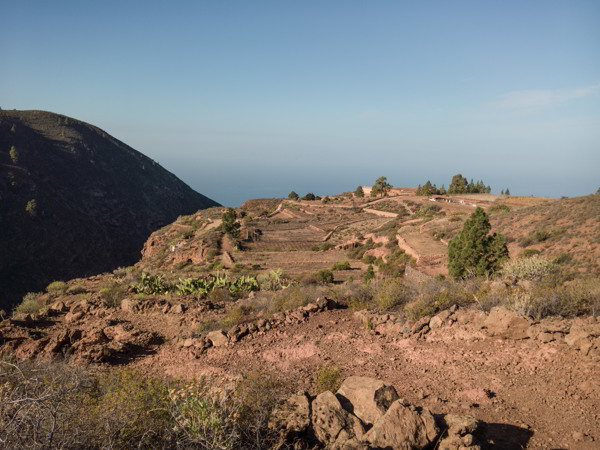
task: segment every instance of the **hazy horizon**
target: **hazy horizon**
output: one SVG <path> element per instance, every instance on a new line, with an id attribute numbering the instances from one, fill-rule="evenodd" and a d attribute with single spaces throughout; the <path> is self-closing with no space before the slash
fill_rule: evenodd
<path id="1" fill-rule="evenodd" d="M 289 191 L 330 195 L 372 184 L 382 174 L 395 186 L 415 186 L 428 180 L 446 187 L 457 172 L 490 185 L 495 194 L 508 187 L 513 195 L 560 197 L 591 194 L 600 187 L 600 26 L 600 3 L 591 1 L 547 1 L 487 3 L 473 1 L 443 2 L 235 2 L 182 2 L 170 5 L 157 2 L 66 2 L 16 2 L 0 4 L 0 46 L 4 62 L 0 77 L 0 108 L 41 109 L 68 115 L 95 125 L 160 163 L 197 191 L 225 205 L 236 206 L 248 198 L 286 196 Z"/>

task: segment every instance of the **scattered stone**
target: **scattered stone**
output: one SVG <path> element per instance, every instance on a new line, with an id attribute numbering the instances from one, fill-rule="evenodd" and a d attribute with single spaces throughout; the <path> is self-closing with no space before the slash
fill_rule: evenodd
<path id="1" fill-rule="evenodd" d="M 131 299 L 123 299 L 121 302 L 121 309 L 125 311 L 132 312 L 136 312 L 139 308 L 139 307 L 136 301 Z"/>
<path id="2" fill-rule="evenodd" d="M 55 313 L 62 313 L 68 311 L 68 308 L 63 301 L 57 301 L 50 306 L 49 310 Z"/>
<path id="3" fill-rule="evenodd" d="M 210 340 L 213 346 L 218 347 L 227 345 L 229 341 L 227 335 L 221 330 L 214 330 L 216 331 L 209 332 L 206 337 Z"/>
<path id="4" fill-rule="evenodd" d="M 185 305 L 181 303 L 178 303 L 171 308 L 171 313 L 176 314 L 181 314 L 185 313 L 186 309 L 187 309 Z"/>

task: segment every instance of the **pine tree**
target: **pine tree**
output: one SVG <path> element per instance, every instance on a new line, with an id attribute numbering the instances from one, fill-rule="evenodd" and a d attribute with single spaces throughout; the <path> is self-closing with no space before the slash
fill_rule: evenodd
<path id="1" fill-rule="evenodd" d="M 505 195 L 505 193 L 504 189 L 502 190 L 501 191 L 501 195 Z"/>
<path id="2" fill-rule="evenodd" d="M 448 268 L 450 275 L 456 278 L 465 278 L 472 275 L 483 276 L 489 276 L 499 269 L 502 263 L 508 256 L 508 250 L 503 236 L 498 234 L 489 235 L 491 228 L 488 217 L 484 210 L 478 207 L 464 225 L 460 233 L 450 241 L 448 248 Z"/>
<path id="3" fill-rule="evenodd" d="M 509 196 L 510 195 L 511 195 L 509 190 L 508 187 L 505 191 L 505 195 Z"/>
<path id="4" fill-rule="evenodd" d="M 356 197 L 360 198 L 364 198 L 364 191 L 362 187 L 363 186 L 358 186 L 355 191 L 354 193 Z"/>
<path id="5" fill-rule="evenodd" d="M 375 197 L 380 194 L 384 197 L 388 195 L 387 194 L 391 188 L 391 184 L 387 183 L 387 178 L 384 176 L 380 176 L 376 181 L 372 188 L 371 195 L 373 197 Z"/>
<path id="6" fill-rule="evenodd" d="M 223 230 L 228 234 L 235 238 L 239 237 L 240 233 L 240 229 L 241 225 L 237 221 L 237 216 L 236 212 L 234 208 L 229 207 L 226 212 L 222 213 L 222 220 Z"/>
<path id="7" fill-rule="evenodd" d="M 295 191 L 291 191 L 288 195 L 288 199 L 295 200 L 296 200 L 300 197 L 299 196 Z"/>

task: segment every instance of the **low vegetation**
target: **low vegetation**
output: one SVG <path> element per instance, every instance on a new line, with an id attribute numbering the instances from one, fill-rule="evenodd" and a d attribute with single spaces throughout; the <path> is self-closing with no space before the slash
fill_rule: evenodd
<path id="1" fill-rule="evenodd" d="M 5 448 L 17 449 L 40 448 L 98 449 L 111 448 L 135 448 L 162 449 L 166 448 L 231 450 L 241 448 L 267 448 L 273 445 L 275 436 L 268 430 L 267 421 L 279 398 L 284 396 L 285 389 L 281 383 L 259 374 L 251 374 L 237 384 L 233 391 L 216 391 L 204 380 L 191 384 L 176 381 L 169 382 L 129 370 L 117 369 L 105 374 L 96 374 L 61 363 L 20 363 L 4 360 L 0 364 L 0 440 Z"/>
<path id="2" fill-rule="evenodd" d="M 328 365 L 320 367 L 316 375 L 315 386 L 315 392 L 317 395 L 323 392 L 327 391 L 336 392 L 340 387 L 342 382 L 341 371 L 335 366 Z"/>
<path id="3" fill-rule="evenodd" d="M 229 278 L 227 274 L 210 274 L 204 277 L 195 278 L 179 279 L 177 283 L 172 284 L 168 282 L 161 276 L 156 276 L 146 273 L 142 273 L 140 282 L 131 286 L 131 289 L 138 294 L 167 294 L 170 292 L 175 292 L 180 295 L 195 295 L 206 297 L 212 292 L 217 289 L 225 289 L 232 294 L 240 292 L 247 292 L 259 290 L 260 286 L 257 277 L 248 275 L 243 275 L 237 278 Z"/>
<path id="4" fill-rule="evenodd" d="M 14 312 L 18 314 L 35 314 L 41 311 L 44 307 L 44 303 L 41 301 L 39 293 L 29 293 L 24 296 L 23 300 L 20 304 L 15 307 Z"/>

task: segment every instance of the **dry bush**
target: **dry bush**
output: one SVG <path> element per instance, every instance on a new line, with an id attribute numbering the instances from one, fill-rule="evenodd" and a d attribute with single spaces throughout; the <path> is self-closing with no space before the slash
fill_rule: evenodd
<path id="1" fill-rule="evenodd" d="M 342 383 L 341 373 L 338 367 L 328 365 L 320 367 L 316 375 L 315 385 L 316 395 L 326 391 L 330 391 L 334 393 L 339 389 Z"/>
<path id="2" fill-rule="evenodd" d="M 22 302 L 14 308 L 14 313 L 19 314 L 35 314 L 43 310 L 45 306 L 43 302 L 40 298 L 41 293 L 34 293 L 30 292 L 25 295 Z"/>
<path id="3" fill-rule="evenodd" d="M 9 449 L 176 449 L 219 449 L 226 450 L 272 448 L 275 437 L 267 428 L 268 419 L 276 403 L 284 394 L 283 385 L 265 376 L 251 375 L 237 385 L 234 391 L 214 391 L 205 383 L 184 387 L 177 383 L 170 387 L 161 379 L 144 376 L 130 370 L 114 370 L 110 373 L 97 375 L 60 363 L 17 363 L 0 360 L 0 447 Z"/>
<path id="4" fill-rule="evenodd" d="M 406 305 L 405 310 L 411 319 L 415 320 L 427 316 L 431 316 L 456 304 L 463 306 L 470 305 L 476 302 L 477 293 L 481 290 L 481 281 L 476 279 L 465 281 L 459 281 L 435 279 L 430 279 L 414 285 L 417 293 L 415 300 Z"/>
<path id="5" fill-rule="evenodd" d="M 515 311 L 538 320 L 550 316 L 574 317 L 584 315 L 596 315 L 600 313 L 600 278 L 582 278 L 574 281 L 569 284 L 557 286 L 552 283 L 540 282 L 534 285 L 530 291 L 522 289 L 515 290 L 508 299 L 508 306 Z"/>
<path id="6" fill-rule="evenodd" d="M 380 311 L 388 311 L 404 305 L 408 302 L 413 294 L 410 289 L 406 286 L 400 278 L 391 278 L 383 281 L 376 286 L 374 297 L 374 306 Z"/>
<path id="7" fill-rule="evenodd" d="M 504 277 L 515 278 L 525 280 L 540 280 L 556 273 L 559 269 L 555 263 L 541 256 L 535 255 L 527 258 L 521 258 L 511 261 L 509 261 L 502 267 L 501 272 Z"/>
<path id="8" fill-rule="evenodd" d="M 46 289 L 47 292 L 53 294 L 63 294 L 66 292 L 67 288 L 68 287 L 66 283 L 62 281 L 54 281 L 47 286 Z"/>
<path id="9" fill-rule="evenodd" d="M 273 312 L 292 310 L 302 306 L 315 302 L 317 298 L 323 296 L 327 291 L 326 287 L 318 286 L 293 286 L 277 292 L 273 297 L 270 307 L 270 311 Z"/>

